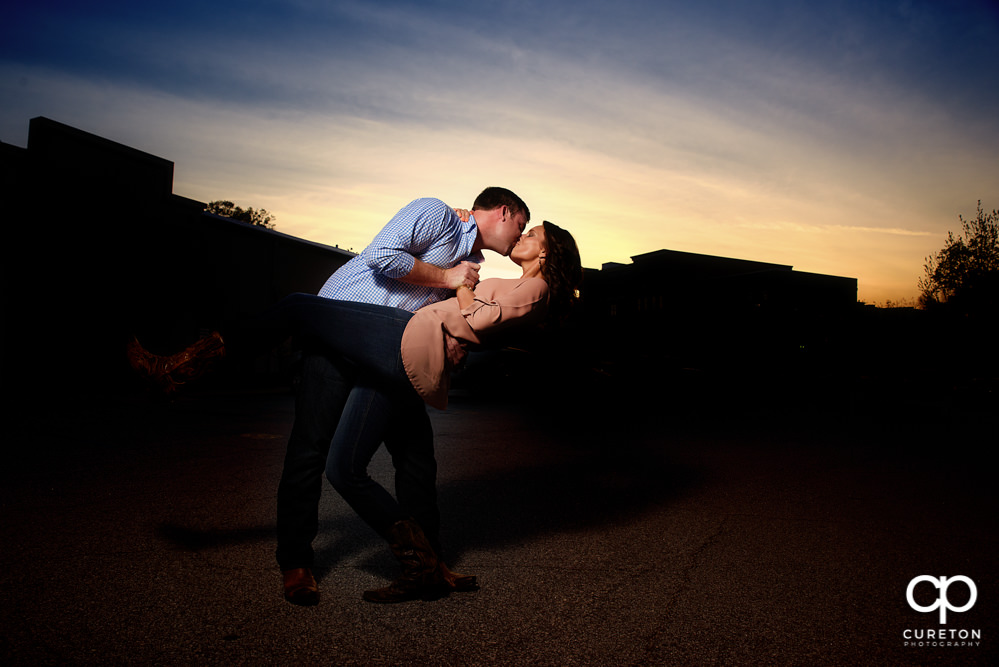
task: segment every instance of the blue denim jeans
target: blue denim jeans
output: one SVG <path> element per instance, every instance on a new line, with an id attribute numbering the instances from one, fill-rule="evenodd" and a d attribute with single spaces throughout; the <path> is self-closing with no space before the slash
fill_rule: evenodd
<path id="1" fill-rule="evenodd" d="M 365 375 L 373 377 L 377 382 L 395 388 L 410 387 L 402 362 L 401 353 L 401 339 L 406 326 L 413 313 L 401 309 L 356 302 L 332 300 L 308 294 L 294 294 L 282 300 L 278 306 L 281 316 L 292 330 L 305 342 L 313 343 L 350 361 Z"/>
<path id="2" fill-rule="evenodd" d="M 439 553 L 440 548 L 433 433 L 424 403 L 409 384 L 401 363 L 400 347 L 402 334 L 411 312 L 361 303 L 335 301 L 309 295 L 292 295 L 279 304 L 278 313 L 301 338 L 306 351 L 296 406 L 296 415 L 278 493 L 278 561 L 282 570 L 313 566 L 314 555 L 311 544 L 318 532 L 318 510 L 323 472 L 352 509 L 379 534 L 385 536 L 393 523 L 406 517 L 416 518 Z M 395 466 L 395 498 L 367 474 L 368 463 L 384 441 Z"/>

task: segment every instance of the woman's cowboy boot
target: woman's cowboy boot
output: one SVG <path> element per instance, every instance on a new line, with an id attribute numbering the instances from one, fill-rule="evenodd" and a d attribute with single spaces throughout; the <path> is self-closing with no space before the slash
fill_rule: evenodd
<path id="1" fill-rule="evenodd" d="M 219 332 L 212 332 L 211 334 L 200 339 L 182 351 L 169 358 L 168 374 L 173 382 L 178 385 L 201 377 L 207 370 L 212 362 L 225 356 L 225 344 Z"/>
<path id="2" fill-rule="evenodd" d="M 179 386 L 204 374 L 211 362 L 225 355 L 225 347 L 221 336 L 217 331 L 200 339 L 181 352 L 168 356 L 155 355 L 149 352 L 134 338 L 127 347 L 127 356 L 132 368 L 154 383 L 166 394 L 174 393 Z"/>
<path id="3" fill-rule="evenodd" d="M 365 591 L 363 597 L 366 601 L 380 603 L 395 603 L 418 599 L 436 599 L 447 593 L 447 586 L 438 564 L 437 557 L 419 525 L 411 519 L 397 521 L 390 529 L 388 537 L 391 550 L 400 563 L 403 573 L 388 586 L 380 589 Z"/>

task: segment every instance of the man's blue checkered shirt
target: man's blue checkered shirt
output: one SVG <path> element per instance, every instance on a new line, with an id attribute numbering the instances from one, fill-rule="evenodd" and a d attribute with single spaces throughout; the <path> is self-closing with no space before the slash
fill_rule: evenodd
<path id="1" fill-rule="evenodd" d="M 414 311 L 421 307 L 453 296 L 454 291 L 404 283 L 397 279 L 409 274 L 414 265 L 414 258 L 441 268 L 450 268 L 465 260 L 483 262 L 481 253 L 471 254 L 477 235 L 477 228 L 473 219 L 466 223 L 462 222 L 455 212 L 443 202 L 436 199 L 425 198 L 413 201 L 398 212 L 363 251 L 337 270 L 326 282 L 319 292 L 319 296 L 332 299 L 355 301 L 388 306 Z"/>

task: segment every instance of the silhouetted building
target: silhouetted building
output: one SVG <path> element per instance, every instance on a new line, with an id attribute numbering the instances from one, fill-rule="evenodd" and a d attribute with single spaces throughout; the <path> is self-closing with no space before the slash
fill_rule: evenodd
<path id="1" fill-rule="evenodd" d="M 203 212 L 206 204 L 172 194 L 174 163 L 44 118 L 31 119 L 27 149 L 0 144 L 0 169 L 8 218 L 3 261 L 3 383 L 5 388 L 26 391 L 43 386 L 49 401 L 52 393 L 76 394 L 118 382 L 126 372 L 124 345 L 136 334 L 151 349 L 165 353 L 178 350 L 205 333 L 259 313 L 282 296 L 295 291 L 316 292 L 328 275 L 351 257 L 351 253 Z"/>
<path id="2" fill-rule="evenodd" d="M 665 250 L 633 256 L 631 264 L 605 264 L 602 270 L 587 270 L 585 277 L 585 326 L 608 362 L 649 368 L 678 367 L 721 370 L 781 368 L 819 359 L 827 360 L 839 354 L 845 328 L 857 308 L 857 279 L 793 271 L 791 266 Z"/>

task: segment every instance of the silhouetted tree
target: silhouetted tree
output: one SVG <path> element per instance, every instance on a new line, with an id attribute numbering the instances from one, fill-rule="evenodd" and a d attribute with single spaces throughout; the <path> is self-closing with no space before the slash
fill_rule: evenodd
<path id="1" fill-rule="evenodd" d="M 264 209 L 256 210 L 251 207 L 244 209 L 227 200 L 212 201 L 208 203 L 205 210 L 210 213 L 270 229 L 274 228 L 276 217 Z"/>
<path id="2" fill-rule="evenodd" d="M 953 232 L 949 232 L 943 249 L 927 258 L 924 268 L 925 274 L 919 281 L 920 305 L 927 309 L 945 304 L 969 313 L 976 312 L 983 313 L 994 307 L 999 286 L 999 209 L 986 214 L 978 201 L 977 216 L 974 220 L 966 220 L 959 215 L 963 232 L 955 236 Z"/>

